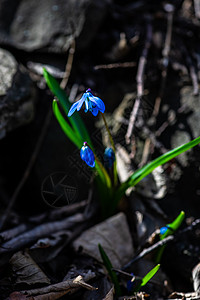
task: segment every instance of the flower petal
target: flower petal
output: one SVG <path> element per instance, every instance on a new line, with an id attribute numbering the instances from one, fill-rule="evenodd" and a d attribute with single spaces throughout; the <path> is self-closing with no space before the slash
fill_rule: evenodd
<path id="1" fill-rule="evenodd" d="M 79 103 L 77 107 L 77 111 L 79 111 L 81 108 L 87 96 L 86 94 L 88 93 L 84 93 L 79 101 L 78 100 Z"/>
<path id="2" fill-rule="evenodd" d="M 105 105 L 103 101 L 98 97 L 93 96 L 90 92 L 89 100 L 94 103 L 95 103 L 99 111 L 101 111 L 103 114 L 105 110 Z"/>
<path id="3" fill-rule="evenodd" d="M 93 107 L 91 111 L 94 116 L 97 116 L 98 115 L 98 111 L 99 111 L 97 107 Z"/>
<path id="4" fill-rule="evenodd" d="M 89 106 L 88 99 L 86 97 L 85 102 L 85 113 L 88 112 Z"/>
<path id="5" fill-rule="evenodd" d="M 74 103 L 71 107 L 68 113 L 68 117 L 70 117 L 75 111 L 76 110 L 79 103 L 78 102 L 80 101 L 78 101 Z"/>

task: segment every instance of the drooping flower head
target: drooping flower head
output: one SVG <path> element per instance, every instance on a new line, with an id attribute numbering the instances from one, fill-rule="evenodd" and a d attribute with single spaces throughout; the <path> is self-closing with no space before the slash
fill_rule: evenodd
<path id="1" fill-rule="evenodd" d="M 81 99 L 74 103 L 70 109 L 68 113 L 68 117 L 70 117 L 76 110 L 79 111 L 84 103 L 85 103 L 85 112 L 91 111 L 94 116 L 97 116 L 99 111 L 103 113 L 104 113 L 105 109 L 105 107 L 104 103 L 100 98 L 96 97 L 91 93 L 91 89 L 87 89 L 85 93 L 82 95 Z"/>
<path id="2" fill-rule="evenodd" d="M 110 168 L 112 167 L 115 160 L 115 154 L 112 148 L 107 147 L 105 150 L 104 155 L 104 161 L 105 167 Z"/>
<path id="3" fill-rule="evenodd" d="M 82 160 L 86 162 L 87 165 L 93 168 L 94 166 L 95 168 L 95 158 L 93 153 L 89 146 L 87 146 L 87 142 L 84 142 L 84 143 L 80 151 L 80 155 Z"/>

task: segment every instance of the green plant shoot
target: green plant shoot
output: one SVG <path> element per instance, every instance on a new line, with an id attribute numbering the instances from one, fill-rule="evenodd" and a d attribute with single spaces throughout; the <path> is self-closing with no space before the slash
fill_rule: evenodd
<path id="1" fill-rule="evenodd" d="M 179 215 L 177 217 L 172 223 L 168 224 L 164 227 L 160 229 L 164 229 L 166 231 L 162 234 L 161 232 L 160 235 L 160 240 L 162 240 L 168 236 L 173 234 L 181 225 L 185 217 L 185 212 L 183 211 L 181 211 Z M 160 262 L 163 252 L 166 246 L 166 244 L 159 249 L 158 250 L 156 257 L 156 263 Z"/>
<path id="2" fill-rule="evenodd" d="M 139 292 L 142 286 L 145 286 L 152 277 L 156 274 L 160 267 L 160 264 L 157 264 L 156 266 L 143 277 L 141 282 L 134 290 L 134 292 Z"/>
<path id="3" fill-rule="evenodd" d="M 113 268 L 112 264 L 110 260 L 104 250 L 102 246 L 100 245 L 102 244 L 98 244 L 100 254 L 103 261 L 104 265 L 106 268 L 110 277 L 110 278 L 114 285 L 115 289 L 116 295 L 119 296 L 121 295 L 121 291 L 118 279 L 116 273 L 112 270 Z"/>

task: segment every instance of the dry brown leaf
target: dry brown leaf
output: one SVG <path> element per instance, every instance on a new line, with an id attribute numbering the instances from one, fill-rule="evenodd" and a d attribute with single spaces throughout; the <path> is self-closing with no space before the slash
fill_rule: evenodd
<path id="1" fill-rule="evenodd" d="M 81 236 L 74 241 L 73 245 L 77 251 L 80 248 L 83 248 L 82 253 L 86 254 L 98 260 L 102 262 L 98 247 L 99 242 L 101 244 L 112 263 L 115 268 L 120 268 L 127 263 L 133 257 L 134 253 L 132 244 L 132 240 L 126 218 L 122 212 L 116 215 L 93 227 L 84 232 Z"/>
<path id="2" fill-rule="evenodd" d="M 11 257 L 10 262 L 13 271 L 16 275 L 17 276 L 16 283 L 25 283 L 30 285 L 35 284 L 41 283 L 44 284 L 50 284 L 50 280 L 48 278 L 27 252 L 23 253 L 20 251 L 16 253 Z"/>

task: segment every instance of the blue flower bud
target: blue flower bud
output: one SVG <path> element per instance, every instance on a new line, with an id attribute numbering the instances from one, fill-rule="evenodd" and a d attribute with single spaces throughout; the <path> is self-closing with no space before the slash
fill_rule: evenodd
<path id="1" fill-rule="evenodd" d="M 104 163 L 106 168 L 111 168 L 115 160 L 115 154 L 112 148 L 106 148 L 104 154 Z"/>
<path id="2" fill-rule="evenodd" d="M 174 233 L 173 227 L 172 229 L 170 225 L 166 225 L 166 226 L 160 228 L 160 234 L 162 235 L 166 233 L 168 229 L 170 232 L 170 234 Z"/>
<path id="3" fill-rule="evenodd" d="M 161 235 L 165 234 L 168 229 L 166 226 L 160 228 L 160 233 Z"/>
<path id="4" fill-rule="evenodd" d="M 81 159 L 86 162 L 87 165 L 93 168 L 94 166 L 95 168 L 95 158 L 93 153 L 91 149 L 88 147 L 86 142 L 84 142 L 84 144 L 81 149 L 80 152 Z"/>

